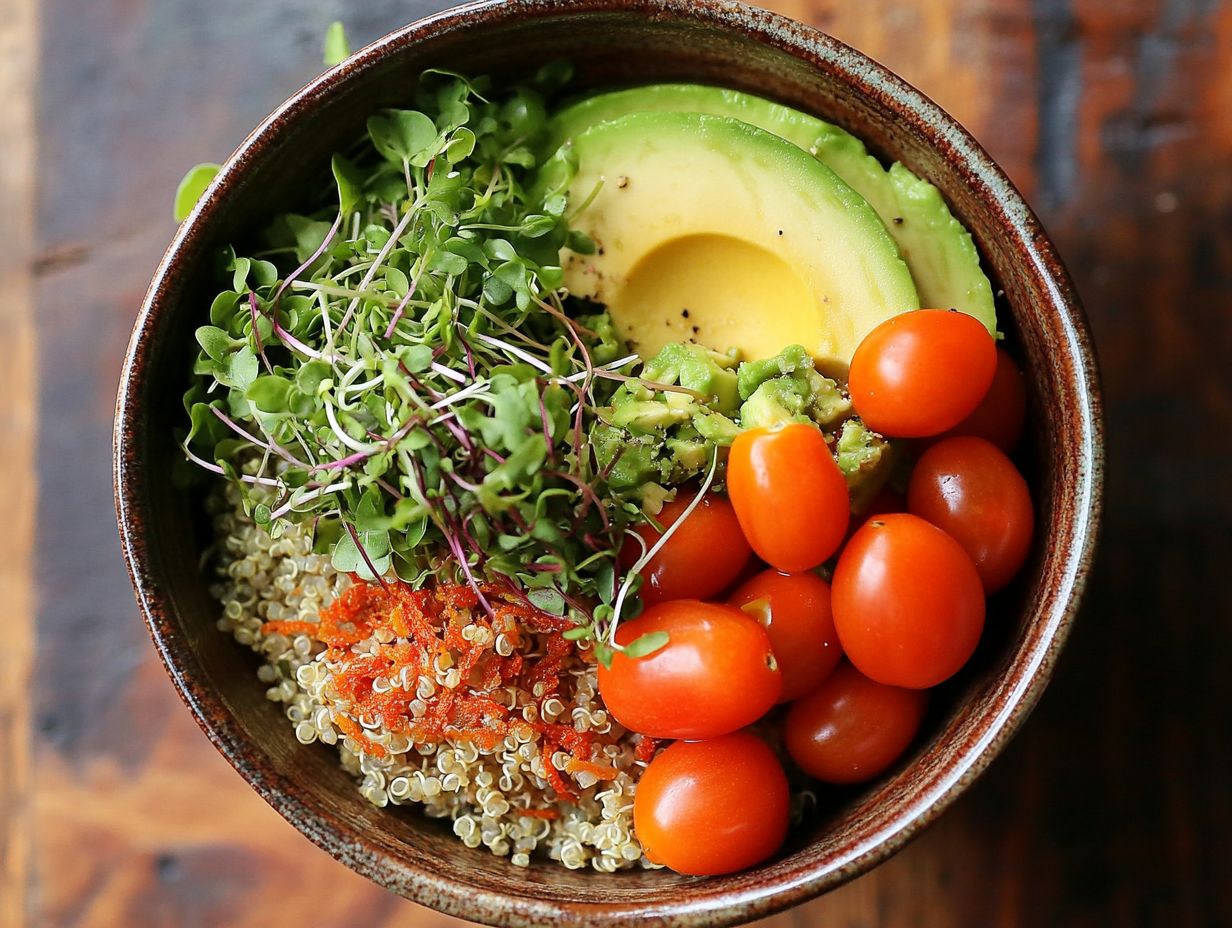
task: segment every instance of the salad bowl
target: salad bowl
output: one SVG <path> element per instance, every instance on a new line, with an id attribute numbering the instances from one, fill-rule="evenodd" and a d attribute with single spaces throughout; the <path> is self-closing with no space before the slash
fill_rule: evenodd
<path id="1" fill-rule="evenodd" d="M 973 139 L 930 100 L 886 69 L 827 35 L 769 12 L 717 0 L 484 0 L 421 20 L 366 47 L 298 92 L 266 119 L 233 154 L 177 233 L 158 269 L 137 318 L 120 385 L 115 427 L 115 489 L 119 525 L 131 577 L 154 643 L 183 700 L 211 741 L 259 794 L 310 839 L 345 864 L 395 892 L 451 915 L 495 925 L 633 925 L 650 916 L 665 925 L 725 925 L 762 917 L 835 888 L 889 857 L 953 803 L 995 757 L 1040 698 L 1078 608 L 1096 537 L 1102 494 L 1102 426 L 1095 356 L 1078 299 L 1053 246 L 1021 195 Z M 200 501 L 175 481 L 181 401 L 218 251 L 264 217 L 288 208 L 376 109 L 405 104 L 417 74 L 432 67 L 516 80 L 543 62 L 561 56 L 576 64 L 576 90 L 671 81 L 719 84 L 769 97 L 849 129 L 885 162 L 899 161 L 936 186 L 974 237 L 999 296 L 1000 321 L 1027 374 L 1031 426 L 1025 467 L 1036 498 L 1037 544 L 1023 577 L 992 606 L 988 634 L 971 668 L 939 694 L 914 753 L 896 774 L 865 789 L 840 792 L 791 835 L 779 856 L 746 872 L 701 880 L 664 871 L 570 872 L 545 862 L 522 869 L 456 842 L 447 825 L 408 812 L 376 809 L 361 798 L 329 752 L 300 744 L 252 680 L 252 660 L 215 631 L 216 610 L 199 567 L 206 543 Z"/>

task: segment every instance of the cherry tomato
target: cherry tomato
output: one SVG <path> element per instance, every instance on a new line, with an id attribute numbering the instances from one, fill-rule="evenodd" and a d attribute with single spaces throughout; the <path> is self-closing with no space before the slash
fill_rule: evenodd
<path id="1" fill-rule="evenodd" d="M 942 529 L 956 540 L 973 560 L 988 594 L 1002 589 L 1020 569 L 1029 552 L 1033 531 L 1033 513 L 1030 493 L 1025 481 L 1009 458 L 993 444 L 981 438 L 959 436 L 938 442 L 921 456 L 912 473 L 908 498 L 909 511 Z"/>
<path id="2" fill-rule="evenodd" d="M 792 573 L 813 569 L 833 555 L 844 538 L 850 515 L 850 502 L 844 478 L 819 429 L 809 424 L 795 423 L 773 428 L 755 428 L 739 433 L 731 447 L 727 470 L 727 490 L 744 533 L 755 553 L 766 563 L 782 571 Z"/>
<path id="3" fill-rule="evenodd" d="M 809 775 L 828 783 L 849 784 L 866 781 L 880 775 L 897 760 L 917 734 L 927 703 L 927 691 L 889 686 L 873 681 L 845 662 L 814 691 L 792 704 L 785 719 L 785 745 L 792 758 Z"/>
<path id="4" fill-rule="evenodd" d="M 1023 432 L 1026 410 L 1026 389 L 1023 374 L 1011 357 L 1003 348 L 997 348 L 997 365 L 991 386 L 978 407 L 965 420 L 948 432 L 946 436 L 965 435 L 984 438 L 1008 453 L 1016 447 Z"/>
<path id="5" fill-rule="evenodd" d="M 762 862 L 776 852 L 786 836 L 789 813 L 789 785 L 782 767 L 772 750 L 754 735 L 740 732 L 709 740 L 671 744 L 651 761 L 638 780 L 634 801 L 634 828 L 648 858 L 683 874 L 705 876 L 735 872 Z"/>
<path id="6" fill-rule="evenodd" d="M 846 655 L 860 672 L 880 683 L 913 688 L 930 688 L 951 676 L 971 657 L 983 629 L 985 605 L 983 586 L 974 564 L 958 542 L 925 520 L 909 514 L 885 514 L 869 521 L 850 539 L 836 566 L 832 588 L 832 602 L 836 629 Z"/>
<path id="7" fill-rule="evenodd" d="M 893 316 L 873 329 L 858 346 L 851 361 L 848 388 L 856 412 L 868 427 L 890 437 L 907 438 L 937 435 L 959 424 L 979 406 L 993 380 L 997 364 L 995 342 L 982 323 L 968 315 L 954 310 L 921 310 Z"/>
<path id="8" fill-rule="evenodd" d="M 738 577 L 750 558 L 751 549 L 742 532 L 731 503 L 716 494 L 707 494 L 642 571 L 643 581 L 640 594 L 645 604 L 650 605 L 667 600 L 689 598 L 706 599 L 721 593 Z M 678 521 L 694 496 L 683 489 L 674 500 L 666 504 L 656 519 L 665 529 Z M 621 550 L 621 562 L 628 568 L 640 557 L 643 549 L 634 539 L 629 539 Z M 647 523 L 636 530 L 649 549 L 661 538 L 661 533 Z"/>
<path id="9" fill-rule="evenodd" d="M 785 702 L 797 698 L 812 689 L 833 671 L 841 657 L 841 648 L 834 626 L 831 608 L 831 593 L 829 584 L 811 572 L 787 574 L 771 569 L 763 572 L 742 584 L 729 598 L 729 603 L 757 619 L 767 630 L 782 676 L 782 692 L 779 702 Z"/>
<path id="10" fill-rule="evenodd" d="M 645 634 L 667 632 L 669 642 L 653 653 L 634 659 L 617 652 L 609 668 L 598 667 L 598 685 L 606 708 L 624 728 L 658 739 L 704 739 L 730 733 L 761 718 L 777 701 L 782 691 L 781 675 L 766 631 L 752 618 L 733 606 L 678 599 L 651 607 L 638 618 L 621 623 L 616 636 L 617 644 L 626 645 Z"/>

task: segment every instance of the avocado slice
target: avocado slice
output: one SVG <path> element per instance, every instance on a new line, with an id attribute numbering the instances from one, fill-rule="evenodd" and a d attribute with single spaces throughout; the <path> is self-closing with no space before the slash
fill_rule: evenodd
<path id="1" fill-rule="evenodd" d="M 977 318 L 996 334 L 995 306 L 991 284 L 982 269 L 972 236 L 950 212 L 938 189 L 897 162 L 888 169 L 868 153 L 862 141 L 839 127 L 764 98 L 732 90 L 693 84 L 659 84 L 595 95 L 565 108 L 551 121 L 549 142 L 552 150 L 595 125 L 636 112 L 692 112 L 737 118 L 772 133 L 814 154 L 871 205 L 887 226 L 912 274 L 922 305 L 932 308 L 956 308 Z"/>
<path id="2" fill-rule="evenodd" d="M 693 341 L 719 351 L 736 350 L 747 358 L 769 357 L 790 344 L 804 344 L 823 370 L 843 376 L 855 348 L 869 331 L 890 316 L 920 307 L 912 278 L 886 228 L 869 205 L 822 163 L 775 135 L 735 119 L 697 113 L 635 113 L 594 125 L 571 141 L 579 165 L 568 194 L 571 209 L 588 202 L 572 222 L 597 245 L 594 255 L 564 252 L 564 283 L 571 293 L 605 304 L 621 336 L 645 358 L 671 343 Z"/>

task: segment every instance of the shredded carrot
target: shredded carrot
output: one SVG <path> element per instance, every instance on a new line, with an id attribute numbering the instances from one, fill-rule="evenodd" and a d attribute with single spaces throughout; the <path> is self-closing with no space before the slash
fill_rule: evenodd
<path id="1" fill-rule="evenodd" d="M 541 751 L 541 756 L 549 785 L 555 790 L 558 795 L 573 801 L 577 800 L 578 796 L 569 785 L 555 765 L 552 758 L 557 746 L 545 739 Z"/>
<path id="2" fill-rule="evenodd" d="M 525 809 L 517 809 L 517 814 L 527 817 L 548 820 L 554 820 L 560 818 L 560 813 L 556 809 L 550 808 L 537 809 L 527 808 Z"/>
<path id="3" fill-rule="evenodd" d="M 594 763 L 573 758 L 566 765 L 566 771 L 570 773 L 589 773 L 600 780 L 610 780 L 615 778 L 619 772 L 613 767 Z"/>
<path id="4" fill-rule="evenodd" d="M 384 758 L 387 753 L 383 746 L 372 741 L 357 722 L 345 716 L 338 716 L 333 720 L 343 732 L 358 742 L 364 751 L 378 758 Z"/>
<path id="5" fill-rule="evenodd" d="M 659 744 L 659 740 L 644 735 L 635 748 L 635 759 L 644 763 L 649 763 L 653 758 Z"/>
<path id="6" fill-rule="evenodd" d="M 479 594 L 467 584 L 437 584 L 417 591 L 402 583 L 370 584 L 353 576 L 354 583 L 321 612 L 319 622 L 270 622 L 265 630 L 309 634 L 327 645 L 326 659 L 337 668 L 331 681 L 335 691 L 350 704 L 350 715 L 375 720 L 383 729 L 408 736 L 416 744 L 437 744 L 447 739 L 491 749 L 512 734 L 537 734 L 548 783 L 561 798 L 576 801 L 578 794 L 551 758 L 559 750 L 569 755 L 565 773 L 588 773 L 600 780 L 614 779 L 618 772 L 595 756 L 596 734 L 577 731 L 570 723 L 524 722 L 520 707 L 511 709 L 503 691 L 510 687 L 532 693 L 542 716 L 544 703 L 560 690 L 564 661 L 579 652 L 561 633 L 571 625 L 568 619 L 538 610 L 519 592 L 508 586 L 487 583 L 479 587 L 491 607 L 491 614 L 478 613 Z M 350 716 L 335 716 L 336 725 L 371 755 L 384 758 L 387 749 L 373 741 Z M 414 683 L 425 674 L 430 678 L 446 666 L 456 670 L 457 686 L 438 686 L 422 700 Z M 542 636 L 542 655 L 520 654 L 524 630 Z M 504 657 L 496 652 L 497 639 L 503 635 L 515 652 Z M 556 810 L 517 810 L 538 818 L 556 818 Z M 403 678 L 411 685 L 384 686 L 377 692 L 376 681 Z M 352 649 L 359 642 L 368 642 L 362 654 Z"/>
<path id="7" fill-rule="evenodd" d="M 267 635 L 278 633 L 289 635 L 307 634 L 315 636 L 319 630 L 319 624 L 311 622 L 303 621 L 284 620 L 264 623 L 261 628 L 262 634 Z"/>

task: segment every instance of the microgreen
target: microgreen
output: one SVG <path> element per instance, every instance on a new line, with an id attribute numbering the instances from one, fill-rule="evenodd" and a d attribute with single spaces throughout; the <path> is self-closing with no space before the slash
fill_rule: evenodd
<path id="1" fill-rule="evenodd" d="M 609 475 L 588 435 L 638 359 L 623 349 L 606 316 L 576 316 L 561 290 L 561 249 L 584 245 L 569 228 L 566 191 L 576 165 L 566 157 L 551 157 L 551 183 L 544 183 L 537 151 L 548 117 L 543 94 L 560 85 L 560 68 L 546 68 L 535 82 L 497 95 L 486 81 L 428 71 L 417 89 L 416 108 L 376 113 L 363 144 L 334 157 L 313 211 L 277 217 L 254 254 L 228 250 L 221 263 L 227 287 L 213 301 L 185 404 L 191 426 L 182 442 L 189 460 L 238 484 L 251 517 L 274 532 L 287 521 L 312 524 L 317 549 L 330 552 L 335 568 L 374 580 L 393 574 L 409 583 L 511 581 L 536 607 L 577 622 L 570 637 L 588 639 L 610 660 L 608 623 L 626 609 L 636 573 L 617 584 L 616 555 L 630 525 L 642 521 L 640 500 L 608 486 Z M 638 640 L 625 651 L 648 654 L 663 643 Z M 340 30 L 326 51 L 345 54 Z"/>
<path id="2" fill-rule="evenodd" d="M 202 163 L 190 168 L 178 185 L 174 198 L 174 218 L 178 223 L 186 219 L 211 182 L 221 169 L 220 165 L 213 163 Z"/>
<path id="3" fill-rule="evenodd" d="M 343 23 L 339 21 L 334 21 L 327 28 L 323 44 L 323 55 L 324 63 L 328 68 L 340 63 L 350 56 L 351 50 L 345 31 Z"/>

